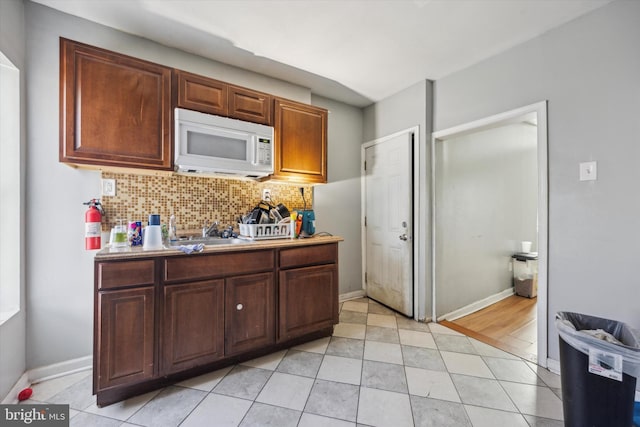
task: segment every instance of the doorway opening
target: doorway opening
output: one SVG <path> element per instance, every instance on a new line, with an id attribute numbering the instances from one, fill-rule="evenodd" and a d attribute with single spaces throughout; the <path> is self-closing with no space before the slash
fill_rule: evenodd
<path id="1" fill-rule="evenodd" d="M 547 151 L 546 102 L 542 102 L 435 133 L 432 139 L 432 318 L 477 339 L 545 366 L 547 362 Z M 514 254 L 524 252 L 527 241 L 533 247 L 525 252 L 536 252 L 537 260 L 527 261 L 527 266 L 538 275 L 530 280 L 531 290 L 537 283 L 537 298 L 525 298 L 521 289 L 516 288 L 519 295 L 514 294 L 514 267 L 519 271 Z"/>

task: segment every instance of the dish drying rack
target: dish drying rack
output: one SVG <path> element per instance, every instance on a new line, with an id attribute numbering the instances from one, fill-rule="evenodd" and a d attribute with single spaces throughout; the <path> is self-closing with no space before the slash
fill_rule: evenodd
<path id="1" fill-rule="evenodd" d="M 280 239 L 291 238 L 291 227 L 290 222 L 283 222 L 275 224 L 239 224 L 240 232 L 239 238 L 251 240 L 257 240 Z"/>

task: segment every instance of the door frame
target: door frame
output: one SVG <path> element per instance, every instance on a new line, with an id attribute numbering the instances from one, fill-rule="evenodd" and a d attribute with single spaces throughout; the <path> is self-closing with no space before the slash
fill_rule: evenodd
<path id="1" fill-rule="evenodd" d="M 548 166 L 547 109 L 547 100 L 533 104 L 439 131 L 432 133 L 431 150 L 431 210 L 432 214 L 431 223 L 431 273 L 432 295 L 432 320 L 437 322 L 436 309 L 436 203 L 435 199 L 436 185 L 436 144 L 457 137 L 483 130 L 508 124 L 529 113 L 537 113 L 537 150 L 538 172 L 538 289 L 537 312 L 537 352 L 538 366 L 547 367 L 548 361 L 548 220 Z"/>
<path id="2" fill-rule="evenodd" d="M 422 230 L 419 206 L 420 196 L 420 184 L 419 180 L 420 172 L 420 137 L 419 126 L 415 126 L 394 133 L 389 135 L 365 142 L 361 146 L 361 238 L 362 260 L 361 271 L 362 269 L 362 288 L 366 296 L 366 282 L 365 278 L 366 268 L 366 231 L 365 227 L 366 201 L 365 171 L 364 167 L 366 156 L 366 149 L 373 146 L 405 134 L 409 135 L 413 133 L 413 146 L 411 151 L 412 175 L 412 192 L 411 197 L 413 209 L 412 216 L 412 257 L 413 261 L 412 272 L 413 314 L 413 318 L 418 321 L 420 312 L 420 297 L 419 280 L 420 266 L 419 249 L 422 236 Z"/>

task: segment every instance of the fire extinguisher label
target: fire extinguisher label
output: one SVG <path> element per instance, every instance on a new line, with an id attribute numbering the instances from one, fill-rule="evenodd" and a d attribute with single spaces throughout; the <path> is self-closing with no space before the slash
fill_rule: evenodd
<path id="1" fill-rule="evenodd" d="M 85 238 L 100 237 L 101 235 L 101 223 L 97 222 L 92 222 L 94 223 L 85 223 Z"/>

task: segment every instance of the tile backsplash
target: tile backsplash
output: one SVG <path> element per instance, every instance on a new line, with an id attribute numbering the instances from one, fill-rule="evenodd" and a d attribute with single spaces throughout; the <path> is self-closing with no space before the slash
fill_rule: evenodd
<path id="1" fill-rule="evenodd" d="M 109 231 L 119 218 L 125 221 L 139 220 L 146 226 L 149 214 L 154 213 L 161 214 L 161 223 L 168 223 L 171 214 L 176 216 L 178 230 L 200 230 L 205 220 L 218 221 L 222 227 L 237 223 L 237 218 L 253 209 L 261 200 L 263 189 L 270 189 L 272 194 L 272 204 L 282 203 L 290 210 L 303 209 L 303 201 L 298 188 L 303 187 L 307 208 L 311 208 L 313 201 L 312 187 L 308 185 L 299 185 L 274 182 L 260 182 L 236 179 L 198 177 L 179 175 L 139 175 L 109 172 L 102 172 L 102 179 L 116 179 L 116 196 L 103 196 L 101 200 L 105 213 L 102 223 L 103 231 Z"/>

